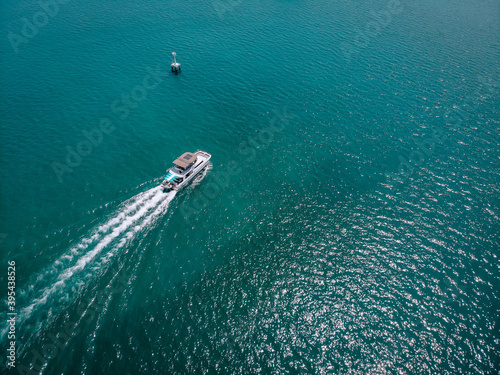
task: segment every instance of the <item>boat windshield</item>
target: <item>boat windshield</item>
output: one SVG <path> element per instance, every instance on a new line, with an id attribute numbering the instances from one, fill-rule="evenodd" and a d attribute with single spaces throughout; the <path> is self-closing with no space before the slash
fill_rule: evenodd
<path id="1" fill-rule="evenodd" d="M 170 169 L 174 172 L 181 175 L 184 174 L 191 169 L 192 166 L 191 165 L 185 168 L 182 168 L 176 165 L 175 165 Z"/>

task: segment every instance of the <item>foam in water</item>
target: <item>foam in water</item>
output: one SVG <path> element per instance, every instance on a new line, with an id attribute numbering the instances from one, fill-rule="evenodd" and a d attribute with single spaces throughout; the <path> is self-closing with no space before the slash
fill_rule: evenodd
<path id="1" fill-rule="evenodd" d="M 92 269 L 86 276 L 96 275 L 96 270 L 101 268 L 140 231 L 154 223 L 167 209 L 176 192 L 163 193 L 159 186 L 137 195 L 124 202 L 119 209 L 107 222 L 90 232 L 89 236 L 80 240 L 78 244 L 70 249 L 56 261 L 50 268 L 34 278 L 34 283 L 27 288 L 36 292 L 41 288 L 34 287 L 42 283 L 49 286 L 41 290 L 34 298 L 30 298 L 31 304 L 21 309 L 18 315 L 20 325 L 29 318 L 50 299 L 57 297 L 58 302 L 72 300 L 85 284 L 85 276 L 78 276 L 91 265 Z M 7 334 L 7 330 L 2 330 L 2 337 Z M 100 254 L 104 253 L 101 259 L 97 259 Z M 92 249 L 84 252 L 88 248 Z"/>

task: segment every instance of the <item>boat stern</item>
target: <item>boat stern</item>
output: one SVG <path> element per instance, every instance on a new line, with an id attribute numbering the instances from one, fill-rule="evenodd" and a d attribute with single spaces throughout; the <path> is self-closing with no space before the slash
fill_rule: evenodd
<path id="1" fill-rule="evenodd" d="M 173 173 L 170 170 L 169 172 L 161 184 L 161 186 L 165 192 L 168 192 L 175 189 L 177 185 L 177 183 L 176 183 L 179 178 L 180 177 Z"/>
<path id="2" fill-rule="evenodd" d="M 174 189 L 174 184 L 166 180 L 165 180 L 161 183 L 161 187 L 162 187 L 164 192 L 168 192 Z"/>

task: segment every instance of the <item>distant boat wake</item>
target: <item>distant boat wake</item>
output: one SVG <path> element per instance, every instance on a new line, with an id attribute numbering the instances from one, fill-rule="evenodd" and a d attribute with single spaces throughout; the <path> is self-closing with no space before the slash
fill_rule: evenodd
<path id="1" fill-rule="evenodd" d="M 18 328 L 23 326 L 24 322 L 35 316 L 36 312 L 42 309 L 43 313 L 37 314 L 36 321 L 46 324 L 57 315 L 58 305 L 72 302 L 89 281 L 105 268 L 107 263 L 140 232 L 154 225 L 159 218 L 164 215 L 177 192 L 173 191 L 165 194 L 159 186 L 137 195 L 123 202 L 114 214 L 103 224 L 97 227 L 59 258 L 51 266 L 32 278 L 29 286 L 19 294 L 17 311 Z M 1 334 L 2 340 L 7 337 L 7 329 L 2 329 Z"/>

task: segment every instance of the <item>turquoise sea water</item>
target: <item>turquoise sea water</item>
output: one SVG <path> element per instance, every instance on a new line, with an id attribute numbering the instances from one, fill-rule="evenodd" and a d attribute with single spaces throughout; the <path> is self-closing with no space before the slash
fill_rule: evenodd
<path id="1" fill-rule="evenodd" d="M 7 263 L 16 262 L 16 369 L 8 369 L 6 357 L 1 370 L 7 373 L 80 374 L 497 374 L 500 370 L 499 174 L 500 4 L 496 1 L 264 1 L 67 1 L 62 4 L 7 0 L 2 5 L 0 136 L 2 287 L 2 345 L 7 352 Z M 184 152 L 199 149 L 212 153 L 212 167 L 192 186 L 174 195 L 156 189 L 172 160 Z M 171 51 L 182 65 L 181 74 L 170 73 Z"/>

